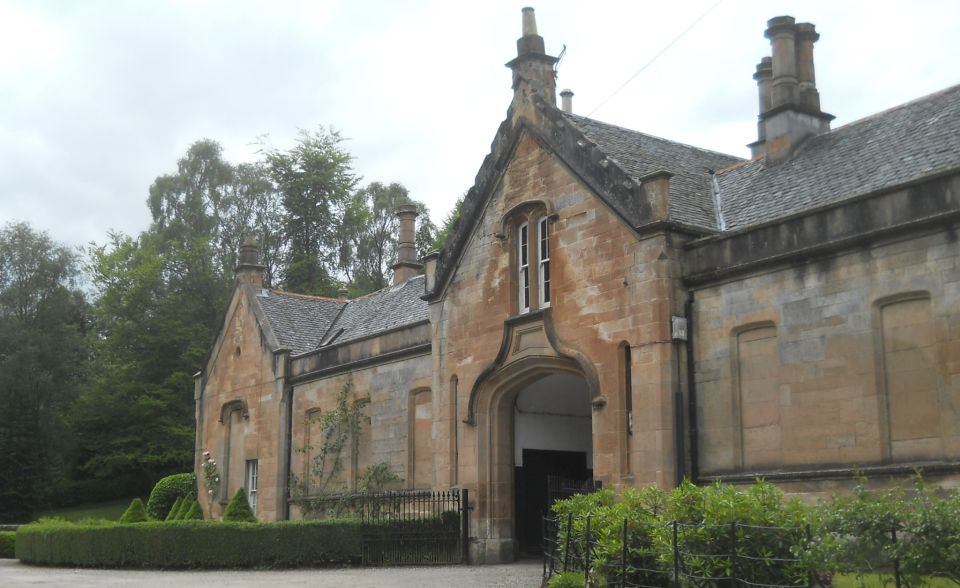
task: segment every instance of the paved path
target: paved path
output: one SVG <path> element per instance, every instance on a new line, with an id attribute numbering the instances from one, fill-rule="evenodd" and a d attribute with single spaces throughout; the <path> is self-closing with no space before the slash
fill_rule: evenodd
<path id="1" fill-rule="evenodd" d="M 34 567 L 25 565 L 16 560 L 0 559 L 0 587 L 11 588 L 42 586 L 48 587 L 95 588 L 107 587 L 164 588 L 187 586 L 194 588 L 249 587 L 278 586 L 291 587 L 408 588 L 535 588 L 540 587 L 541 565 L 539 561 L 525 561 L 509 565 L 432 567 L 325 569 L 274 571 L 152 571 L 100 570 Z"/>

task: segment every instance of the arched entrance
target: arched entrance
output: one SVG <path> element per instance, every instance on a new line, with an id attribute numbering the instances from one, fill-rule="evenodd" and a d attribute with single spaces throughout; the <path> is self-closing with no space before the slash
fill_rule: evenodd
<path id="1" fill-rule="evenodd" d="M 520 554 L 539 554 L 542 546 L 542 516 L 548 514 L 550 506 L 568 488 L 581 485 L 584 480 L 591 479 L 593 467 L 591 407 L 587 384 L 583 378 L 572 373 L 554 372 L 546 375 L 520 390 L 514 404 L 514 522 L 515 536 Z"/>
<path id="2" fill-rule="evenodd" d="M 590 476 L 593 460 L 591 389 L 577 362 L 565 357 L 527 356 L 507 365 L 490 375 L 478 391 L 475 415 L 478 439 L 477 455 L 479 480 L 476 505 L 476 545 L 471 561 L 485 563 L 512 561 L 522 550 L 535 551 L 540 545 L 540 517 L 547 503 L 547 476 L 554 475 L 570 478 Z"/>

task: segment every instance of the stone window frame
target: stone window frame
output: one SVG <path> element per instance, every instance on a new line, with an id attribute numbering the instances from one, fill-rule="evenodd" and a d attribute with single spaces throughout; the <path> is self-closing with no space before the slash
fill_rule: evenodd
<path id="1" fill-rule="evenodd" d="M 729 345 L 731 361 L 731 400 L 733 443 L 734 454 L 733 459 L 733 466 L 736 471 L 742 471 L 746 468 L 745 461 L 744 432 L 742 410 L 742 392 L 740 370 L 740 338 L 743 334 L 758 330 L 773 329 L 779 350 L 779 333 L 776 323 L 771 320 L 762 320 L 747 323 L 733 328 L 730 333 L 730 341 Z"/>
<path id="2" fill-rule="evenodd" d="M 548 201 L 533 200 L 519 203 L 502 216 L 500 222 L 500 232 L 494 236 L 511 251 L 509 268 L 511 289 L 515 294 L 511 297 L 509 313 L 513 316 L 526 314 L 550 307 L 556 297 L 556 267 L 551 263 L 557 244 L 552 242 L 552 227 L 559 218 Z M 550 301 L 542 301 L 543 275 L 541 268 L 540 250 L 541 226 L 546 227 L 546 243 L 550 257 L 546 261 L 548 265 L 549 279 Z M 526 232 L 527 265 L 522 265 L 523 232 L 524 228 Z M 523 270 L 527 270 L 525 282 Z"/>
<path id="3" fill-rule="evenodd" d="M 433 401 L 432 388 L 425 386 L 411 389 L 408 396 L 408 408 L 407 463 L 407 487 L 412 490 L 416 489 L 416 472 L 415 465 L 417 457 L 415 450 L 416 440 L 416 399 L 418 395 L 425 393 L 431 393 L 430 403 L 431 405 L 431 424 L 433 421 Z"/>
<path id="4" fill-rule="evenodd" d="M 887 382 L 887 370 L 883 334 L 883 312 L 884 308 L 901 303 L 922 300 L 927 300 L 932 306 L 932 297 L 930 291 L 924 290 L 915 290 L 892 294 L 878 298 L 873 302 L 871 310 L 871 319 L 874 348 L 874 358 L 876 391 L 878 398 L 878 428 L 880 448 L 881 462 L 887 464 L 894 463 L 891 434 L 892 421 L 890 411 L 890 397 Z"/>
<path id="5" fill-rule="evenodd" d="M 234 399 L 223 404 L 220 412 L 219 423 L 225 426 L 225 430 L 223 448 L 223 454 L 221 459 L 222 471 L 220 475 L 222 481 L 220 485 L 219 498 L 221 505 L 226 505 L 230 499 L 229 492 L 229 483 L 231 447 L 232 429 L 232 416 L 234 412 L 238 412 L 243 420 L 249 420 L 249 409 L 246 400 L 242 399 Z"/>
<path id="6" fill-rule="evenodd" d="M 322 408 L 315 406 L 311 406 L 304 411 L 304 421 L 303 454 L 304 458 L 303 469 L 303 489 L 306 494 L 310 496 L 310 491 L 311 463 L 316 454 L 312 451 L 317 448 L 312 445 L 311 432 L 311 425 L 315 423 L 320 414 L 322 414 Z"/>

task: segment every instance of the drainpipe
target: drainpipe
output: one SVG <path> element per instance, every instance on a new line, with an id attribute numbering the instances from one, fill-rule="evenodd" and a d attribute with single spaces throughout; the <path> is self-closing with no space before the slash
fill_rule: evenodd
<path id="1" fill-rule="evenodd" d="M 679 350 L 681 346 L 681 341 L 675 341 L 675 352 L 677 359 L 677 372 L 676 383 L 674 389 L 674 409 L 675 421 L 674 425 L 675 437 L 676 462 L 675 485 L 678 486 L 683 482 L 686 466 L 683 399 L 682 388 L 682 374 Z"/>
<path id="2" fill-rule="evenodd" d="M 690 479 L 695 482 L 699 477 L 697 430 L 697 412 L 693 344 L 693 314 L 694 292 L 690 289 L 685 306 L 685 315 L 687 322 L 687 338 L 686 345 L 688 388 L 688 409 L 690 452 Z"/>

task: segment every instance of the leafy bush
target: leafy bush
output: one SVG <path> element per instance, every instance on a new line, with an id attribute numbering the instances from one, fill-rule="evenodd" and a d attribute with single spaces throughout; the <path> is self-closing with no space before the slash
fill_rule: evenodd
<path id="1" fill-rule="evenodd" d="M 15 541 L 16 531 L 0 531 L 0 559 L 5 558 L 15 558 Z"/>
<path id="2" fill-rule="evenodd" d="M 189 497 L 185 497 L 182 501 L 176 513 L 174 520 L 186 520 L 187 515 L 192 505 L 195 501 Z"/>
<path id="3" fill-rule="evenodd" d="M 185 520 L 203 520 L 204 518 L 202 508 L 199 503 L 200 502 L 193 500 L 191 504 L 190 508 L 183 518 Z"/>
<path id="4" fill-rule="evenodd" d="M 553 576 L 548 583 L 548 588 L 583 588 L 585 584 L 585 578 L 583 572 L 574 572 L 563 572 Z"/>
<path id="5" fill-rule="evenodd" d="M 47 519 L 36 523 L 22 526 L 18 529 L 16 541 L 16 556 L 25 563 L 62 566 L 167 569 L 185 568 L 310 567 L 353 565 L 360 563 L 362 552 L 362 528 L 359 522 L 347 520 L 329 521 L 291 521 L 276 523 L 241 524 L 212 521 L 189 521 L 149 522 L 133 525 L 102 521 L 95 524 L 81 524 Z"/>
<path id="6" fill-rule="evenodd" d="M 784 501 L 782 492 L 773 485 L 760 481 L 745 489 L 722 484 L 701 487 L 685 482 L 669 493 L 654 487 L 626 488 L 619 497 L 609 489 L 586 495 L 580 495 L 555 503 L 554 512 L 560 516 L 561 529 L 559 542 L 562 551 L 568 544 L 570 553 L 561 553 L 560 557 L 569 561 L 586 562 L 588 554 L 591 566 L 616 585 L 623 574 L 620 564 L 625 534 L 627 543 L 626 581 L 631 584 L 662 585 L 672 580 L 675 536 L 683 554 L 681 571 L 684 575 L 722 580 L 735 576 L 757 583 L 786 585 L 806 582 L 806 568 L 794 554 L 806 545 L 805 523 L 808 509 L 797 501 Z M 589 546 L 586 541 L 588 514 L 590 523 Z M 567 542 L 567 516 L 570 521 L 570 538 Z"/>
<path id="7" fill-rule="evenodd" d="M 190 497 L 196 500 L 196 478 L 194 473 L 183 473 L 170 475 L 160 479 L 153 488 L 148 499 L 146 510 L 150 518 L 154 520 L 165 520 L 177 498 Z"/>
<path id="8" fill-rule="evenodd" d="M 125 524 L 144 522 L 148 520 L 145 508 L 143 502 L 140 498 L 135 498 L 121 517 L 119 522 Z"/>
<path id="9" fill-rule="evenodd" d="M 224 511 L 223 520 L 227 522 L 256 522 L 257 520 L 249 505 L 245 489 L 242 487 L 237 490 Z"/>
<path id="10" fill-rule="evenodd" d="M 169 511 L 164 520 L 169 521 L 176 520 L 181 506 L 184 499 L 181 497 L 177 497 L 175 501 L 171 507 L 170 507 Z"/>
<path id="11" fill-rule="evenodd" d="M 892 571 L 895 559 L 908 584 L 917 584 L 921 576 L 940 576 L 960 585 L 960 492 L 939 492 L 929 488 L 918 475 L 912 492 L 899 488 L 877 491 L 868 491 L 862 479 L 852 495 L 835 499 L 821 509 L 819 524 L 820 530 L 808 553 L 810 559 L 826 562 L 831 570 L 850 573 L 869 571 Z"/>

